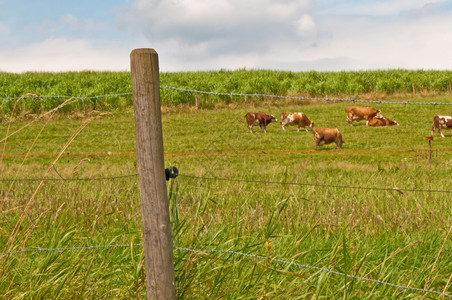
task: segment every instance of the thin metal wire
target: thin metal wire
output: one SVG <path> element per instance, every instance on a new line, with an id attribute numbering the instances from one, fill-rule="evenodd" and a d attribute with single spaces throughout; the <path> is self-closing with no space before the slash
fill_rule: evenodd
<path id="1" fill-rule="evenodd" d="M 387 104 L 417 105 L 431 105 L 435 106 L 440 105 L 452 105 L 452 102 L 420 102 L 398 101 L 372 100 L 364 100 L 352 98 L 340 98 L 318 97 L 310 97 L 288 96 L 276 95 L 257 93 L 252 94 L 242 93 L 224 93 L 203 91 L 192 89 L 181 88 L 170 86 L 166 86 L 159 89 L 166 89 L 176 91 L 220 96 L 253 97 L 264 97 L 280 99 L 286 99 L 306 101 L 336 101 L 364 103 Z M 24 99 L 41 98 L 69 98 L 71 96 L 57 95 L 33 95 L 32 94 L 19 97 L 6 97 L 0 98 L 0 100 L 16 100 L 20 98 Z M 127 96 L 132 95 L 132 92 L 125 92 L 127 93 L 122 93 L 90 96 L 72 96 L 75 99 L 81 100 L 103 98 L 112 97 Z"/>
<path id="2" fill-rule="evenodd" d="M 288 182 L 269 181 L 259 180 L 233 179 L 231 178 L 209 177 L 188 175 L 183 174 L 179 174 L 180 177 L 184 177 L 189 178 L 205 180 L 223 181 L 236 182 L 253 183 L 264 184 L 277 184 L 286 185 L 309 186 L 331 188 L 353 189 L 366 190 L 388 191 L 407 192 L 424 192 L 447 193 L 452 193 L 452 190 L 441 190 L 419 189 L 409 189 L 392 187 L 387 187 L 383 188 L 379 187 L 350 186 L 341 185 L 323 184 L 310 183 Z"/>
<path id="3" fill-rule="evenodd" d="M 73 250 L 88 250 L 106 248 L 130 247 L 132 245 L 130 244 L 125 244 L 121 245 L 104 245 L 94 246 L 78 247 L 56 248 L 48 248 L 26 249 L 17 251 L 13 251 L 5 252 L 0 253 L 0 256 L 9 255 L 21 254 L 33 252 L 48 252 L 53 251 L 57 252 Z M 141 244 L 135 244 L 132 246 L 144 246 Z"/>
<path id="4" fill-rule="evenodd" d="M 197 90 L 180 88 L 169 86 L 165 87 L 161 87 L 161 89 L 167 89 L 175 91 L 187 92 L 192 93 L 213 95 L 222 96 L 252 97 L 266 97 L 271 98 L 284 99 L 316 101 L 337 101 L 365 103 L 388 104 L 418 105 L 435 105 L 433 106 L 442 105 L 452 105 L 452 102 L 419 102 L 397 101 L 373 100 L 363 100 L 351 98 L 333 98 L 325 97 L 327 98 L 313 97 L 284 96 L 279 95 L 261 94 L 257 93 L 253 94 L 231 93 L 224 93 L 201 91 Z"/>
<path id="5" fill-rule="evenodd" d="M 413 189 L 390 187 L 375 187 L 353 186 L 326 184 L 307 183 L 291 182 L 268 181 L 260 180 L 251 180 L 230 178 L 212 177 L 198 176 L 182 174 L 179 174 L 180 177 L 190 178 L 194 179 L 203 180 L 226 181 L 233 182 L 254 183 L 261 184 L 276 184 L 285 185 L 308 186 L 327 188 L 355 189 L 362 190 L 392 191 L 394 191 L 401 193 L 406 192 L 422 192 L 445 193 L 452 193 L 452 190 L 443 190 L 421 189 Z M 137 177 L 138 173 L 124 175 L 107 177 L 81 178 L 46 178 L 45 181 L 86 181 L 109 180 Z M 0 179 L 0 182 L 11 182 L 15 181 L 20 182 L 34 182 L 44 180 L 41 178 L 18 178 L 16 179 Z"/>
<path id="6" fill-rule="evenodd" d="M 446 297 L 452 298 L 452 295 L 447 294 L 432 290 L 423 289 L 400 285 L 375 279 L 366 278 L 335 271 L 330 269 L 307 265 L 274 258 L 270 258 L 259 255 L 251 254 L 229 250 L 219 250 L 215 249 L 211 250 L 207 249 L 205 250 L 201 250 L 179 247 L 172 247 L 176 250 L 195 253 L 211 253 L 228 254 L 263 260 L 270 260 L 277 263 L 299 267 L 301 268 L 315 270 L 346 277 L 357 280 L 385 285 L 401 289 L 434 294 Z M 58 252 L 80 250 L 90 250 L 108 248 L 143 247 L 143 244 L 124 244 L 120 245 L 103 245 L 95 246 L 77 247 L 55 248 L 47 248 L 27 249 L 0 253 L 0 256 L 8 255 L 23 254 L 33 252 L 46 252 L 53 251 Z"/>
<path id="7" fill-rule="evenodd" d="M 79 100 L 83 100 L 92 99 L 102 98 L 115 97 L 132 95 L 132 92 L 128 92 L 126 93 L 108 94 L 104 95 L 86 96 L 75 96 L 55 95 L 37 95 L 29 94 L 24 96 L 18 97 L 6 97 L 0 98 L 0 100 L 7 101 L 7 100 L 28 99 L 36 99 L 57 98 L 71 98 Z"/>
<path id="8" fill-rule="evenodd" d="M 32 182 L 44 180 L 47 181 L 92 181 L 107 180 L 111 180 L 127 178 L 135 177 L 137 176 L 136 172 L 135 174 L 123 175 L 107 177 L 82 178 L 23 178 L 11 179 L 13 178 L 7 179 L 0 179 L 0 182 L 11 182 L 15 181 L 20 182 Z"/>
<path id="9" fill-rule="evenodd" d="M 188 248 L 182 248 L 176 247 L 177 250 L 196 253 L 212 253 L 229 254 L 242 256 L 252 258 L 264 260 L 270 260 L 277 263 L 295 266 L 302 268 L 315 270 L 330 273 L 336 275 L 345 276 L 352 279 L 369 282 L 381 284 L 401 289 L 434 294 L 452 298 L 452 295 L 447 294 L 432 290 L 429 290 L 411 287 L 399 285 L 375 279 L 371 279 L 335 271 L 330 269 L 312 266 L 296 263 L 274 258 L 270 258 L 258 255 L 244 253 L 235 251 L 227 250 L 196 250 Z"/>

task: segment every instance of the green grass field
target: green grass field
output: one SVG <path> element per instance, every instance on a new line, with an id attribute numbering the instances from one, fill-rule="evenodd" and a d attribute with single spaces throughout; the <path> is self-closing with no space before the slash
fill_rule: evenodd
<path id="1" fill-rule="evenodd" d="M 264 99 L 260 101 L 248 100 L 215 105 L 215 109 L 167 106 L 163 110 L 163 129 L 166 166 L 177 166 L 181 175 L 168 183 L 174 250 L 177 294 L 180 299 L 288 299 L 312 298 L 381 299 L 438 299 L 439 295 L 420 289 L 451 295 L 452 251 L 450 231 L 452 227 L 451 189 L 452 153 L 452 131 L 446 131 L 444 140 L 435 133 L 432 162 L 429 162 L 427 140 L 434 114 L 450 114 L 449 106 L 374 104 L 386 116 L 399 122 L 400 126 L 368 129 L 363 122 L 348 127 L 345 118 L 345 102 L 301 102 Z M 0 141 L 9 133 L 9 139 L 1 141 L 0 180 L 0 253 L 24 250 L 120 245 L 116 247 L 51 251 L 32 251 L 0 256 L 0 293 L 7 299 L 125 299 L 145 297 L 145 287 L 139 194 L 136 166 L 133 110 L 127 105 L 120 109 L 104 109 L 99 112 L 79 109 L 48 115 L 40 119 L 27 119 L 23 114 L 15 115 L 11 124 L 6 114 L 0 126 Z M 284 133 L 278 123 L 269 124 L 266 132 L 248 133 L 244 116 L 247 111 L 262 111 L 279 116 L 282 111 L 302 111 L 319 127 L 338 127 L 346 143 L 341 151 L 333 143 L 314 150 L 312 133 L 289 127 Z M 448 94 L 422 99 L 429 102 L 451 102 Z M 356 277 L 382 281 L 370 282 Z M 394 287 L 381 282 L 409 288 Z M 43 176 L 49 179 L 41 184 Z"/>

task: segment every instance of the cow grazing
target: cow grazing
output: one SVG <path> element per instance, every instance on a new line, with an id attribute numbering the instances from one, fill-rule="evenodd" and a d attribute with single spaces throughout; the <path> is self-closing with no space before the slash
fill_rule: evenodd
<path id="1" fill-rule="evenodd" d="M 441 130 L 444 129 L 448 129 L 452 128 L 452 116 L 435 116 L 434 119 L 431 132 L 431 136 L 433 136 L 435 128 L 438 129 L 438 133 L 442 136 L 441 137 L 445 138 Z"/>
<path id="2" fill-rule="evenodd" d="M 260 112 L 256 112 L 258 113 L 247 113 L 245 116 L 247 123 L 248 128 L 250 133 L 253 133 L 252 130 L 253 125 L 259 125 L 261 129 L 265 132 L 266 132 L 266 126 L 272 122 L 276 122 L 278 120 L 272 115 L 268 115 L 264 113 Z"/>
<path id="3" fill-rule="evenodd" d="M 383 118 L 374 118 L 367 121 L 366 122 L 366 126 L 377 127 L 386 126 L 399 125 L 399 123 L 393 120 L 391 120 L 383 116 Z"/>
<path id="4" fill-rule="evenodd" d="M 364 120 L 368 121 L 374 118 L 383 118 L 383 115 L 382 115 L 380 110 L 377 110 L 370 107 L 360 107 L 354 106 L 352 107 L 347 107 L 346 110 L 346 118 L 349 125 L 352 126 L 352 122 L 355 121 L 359 121 Z"/>
<path id="5" fill-rule="evenodd" d="M 283 112 L 280 116 L 280 123 L 282 127 L 282 130 L 286 131 L 285 130 L 285 126 L 290 125 L 297 125 L 297 131 L 299 132 L 301 127 L 303 127 L 307 132 L 306 126 L 307 126 L 312 129 L 313 129 L 314 125 L 314 123 L 310 121 L 304 113 L 300 112 L 291 113 Z"/>
<path id="6" fill-rule="evenodd" d="M 342 145 L 342 144 L 346 143 L 342 140 L 342 136 L 340 132 L 337 128 L 315 128 L 314 131 L 314 140 L 315 150 L 317 150 L 317 146 L 320 146 L 334 142 L 336 143 L 338 149 L 341 149 Z"/>

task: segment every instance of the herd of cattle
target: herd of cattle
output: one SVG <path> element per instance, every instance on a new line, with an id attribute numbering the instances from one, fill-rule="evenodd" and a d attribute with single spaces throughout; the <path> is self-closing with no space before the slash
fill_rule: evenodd
<path id="1" fill-rule="evenodd" d="M 314 147 L 317 151 L 317 147 L 335 142 L 339 150 L 345 142 L 343 141 L 341 132 L 336 128 L 314 128 L 314 122 L 311 122 L 305 114 L 301 112 L 292 112 L 294 113 L 283 112 L 280 116 L 280 123 L 283 131 L 287 125 L 297 125 L 297 132 L 302 128 L 308 131 L 306 127 L 308 127 L 313 131 L 314 141 Z M 374 127 L 383 126 L 399 125 L 398 122 L 389 119 L 382 115 L 381 111 L 368 107 L 351 106 L 353 107 L 347 107 L 345 111 L 348 124 L 351 126 L 353 121 L 357 121 L 366 120 L 366 126 L 370 126 Z M 250 134 L 253 133 L 252 127 L 259 125 L 262 131 L 266 132 L 266 126 L 271 123 L 278 120 L 272 115 L 268 115 L 262 112 L 257 112 L 255 113 L 247 113 L 245 116 Z M 452 128 L 452 116 L 436 116 L 435 115 L 431 133 L 432 137 L 436 128 L 443 138 L 445 137 L 441 130 L 444 129 Z"/>

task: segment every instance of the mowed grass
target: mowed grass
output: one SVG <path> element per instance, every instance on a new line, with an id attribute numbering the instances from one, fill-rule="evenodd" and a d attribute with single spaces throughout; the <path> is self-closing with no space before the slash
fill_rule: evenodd
<path id="1" fill-rule="evenodd" d="M 178 166 L 181 175 L 168 183 L 173 239 L 175 245 L 174 256 L 178 297 L 186 299 L 333 298 L 368 299 L 391 298 L 438 298 L 435 294 L 352 278 L 347 275 L 379 280 L 397 285 L 451 294 L 452 250 L 449 233 L 452 223 L 451 192 L 452 150 L 452 132 L 445 130 L 445 140 L 435 133 L 432 162 L 429 162 L 427 137 L 435 114 L 450 114 L 446 106 L 374 105 L 386 116 L 399 122 L 400 126 L 368 129 L 363 122 L 348 126 L 345 120 L 345 107 L 351 103 L 288 103 L 268 100 L 261 103 L 232 104 L 214 109 L 164 108 L 163 119 L 165 166 Z M 56 115 L 49 119 L 36 121 L 2 143 L 0 245 L 3 252 L 43 248 L 65 248 L 116 244 L 122 247 L 50 251 L 37 251 L 0 256 L 0 291 L 8 299 L 60 298 L 64 299 L 145 298 L 145 286 L 142 241 L 140 205 L 136 165 L 133 110 L 127 109 L 103 115 L 93 114 L 77 119 L 74 115 Z M 262 111 L 276 116 L 285 111 L 302 111 L 319 127 L 338 127 L 346 143 L 340 151 L 331 143 L 314 152 L 312 132 L 298 131 L 290 126 L 284 133 L 278 123 L 269 124 L 266 134 L 255 128 L 255 134 L 248 133 L 244 116 L 247 111 Z M 1 138 L 23 127 L 30 120 L 17 120 L 10 125 L 6 122 L 1 123 Z M 40 179 L 45 176 L 50 179 L 40 186 Z M 74 136 L 88 120 L 86 127 Z"/>

